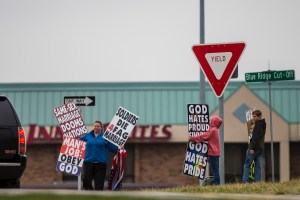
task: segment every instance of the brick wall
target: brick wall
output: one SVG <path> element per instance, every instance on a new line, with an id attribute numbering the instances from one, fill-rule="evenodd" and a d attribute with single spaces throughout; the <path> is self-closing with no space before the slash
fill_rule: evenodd
<path id="1" fill-rule="evenodd" d="M 134 182 L 137 183 L 147 184 L 164 183 L 180 185 L 184 185 L 199 184 L 199 179 L 182 174 L 183 167 L 186 150 L 186 143 L 146 143 L 140 144 L 136 143 L 134 149 L 134 155 L 128 155 L 130 156 L 134 156 L 134 163 L 132 163 L 132 167 L 134 167 Z M 26 169 L 22 177 L 21 182 L 23 184 L 44 184 L 56 182 L 62 182 L 62 173 L 56 171 L 56 166 L 59 153 L 61 146 L 60 144 L 39 144 L 35 145 L 29 145 L 27 149 L 27 154 L 28 160 Z"/>
<path id="2" fill-rule="evenodd" d="M 56 171 L 56 166 L 59 153 L 61 146 L 62 145 L 54 144 L 38 144 L 36 145 L 28 145 L 27 148 L 27 165 L 24 173 L 21 179 L 21 184 L 30 184 L 49 183 L 58 182 L 62 181 L 62 175 L 61 173 Z"/>
<path id="3" fill-rule="evenodd" d="M 160 183 L 166 183 L 180 185 L 190 185 L 199 184 L 199 179 L 182 174 L 182 170 L 186 151 L 186 143 L 136 143 L 134 146 L 134 156 L 132 165 L 134 168 L 134 183 L 147 183 L 151 184 Z M 28 160 L 26 169 L 21 179 L 21 184 L 44 184 L 56 182 L 62 182 L 62 173 L 56 171 L 56 165 L 61 144 L 37 144 L 27 146 L 27 154 Z M 300 153 L 300 147 L 299 142 L 290 142 L 290 177 L 291 179 L 300 177 Z"/>
<path id="4" fill-rule="evenodd" d="M 183 167 L 186 150 L 186 143 L 158 143 L 154 144 L 148 143 L 150 144 L 136 144 L 135 153 L 135 183 L 170 183 L 178 185 L 182 185 L 199 184 L 199 179 L 189 176 L 182 174 Z"/>

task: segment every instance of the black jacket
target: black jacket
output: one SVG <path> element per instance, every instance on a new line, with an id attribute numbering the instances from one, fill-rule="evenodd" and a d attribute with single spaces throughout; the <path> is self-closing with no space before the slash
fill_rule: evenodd
<path id="1" fill-rule="evenodd" d="M 266 129 L 266 124 L 265 119 L 262 119 L 257 121 L 256 122 L 252 133 L 252 137 L 250 141 L 249 149 L 251 150 L 264 152 L 264 145 Z"/>

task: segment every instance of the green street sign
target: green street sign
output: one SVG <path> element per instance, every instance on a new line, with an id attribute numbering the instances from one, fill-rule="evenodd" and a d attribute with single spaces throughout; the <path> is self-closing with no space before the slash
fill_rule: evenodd
<path id="1" fill-rule="evenodd" d="M 245 73 L 245 82 L 262 82 L 275 81 L 294 80 L 295 80 L 295 74 L 294 70 L 286 70 L 284 71 L 271 71 L 257 72 Z"/>

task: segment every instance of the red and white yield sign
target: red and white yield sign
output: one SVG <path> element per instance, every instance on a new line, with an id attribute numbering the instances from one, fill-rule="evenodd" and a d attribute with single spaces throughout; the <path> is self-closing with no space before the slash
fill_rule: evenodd
<path id="1" fill-rule="evenodd" d="M 239 42 L 237 43 L 210 44 L 202 44 L 193 46 L 192 48 L 201 66 L 203 71 L 207 78 L 217 97 L 222 96 L 225 89 L 237 65 L 239 59 L 246 45 L 244 42 Z"/>

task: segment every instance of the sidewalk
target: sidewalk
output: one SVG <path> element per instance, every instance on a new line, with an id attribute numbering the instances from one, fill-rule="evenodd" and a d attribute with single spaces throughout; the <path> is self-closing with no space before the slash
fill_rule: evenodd
<path id="1" fill-rule="evenodd" d="M 22 185 L 21 183 L 21 189 L 57 189 L 74 190 L 78 190 L 78 182 L 76 181 L 69 181 L 65 182 L 56 182 L 44 184 L 26 184 Z M 123 183 L 122 186 L 122 190 L 130 191 L 131 190 L 141 190 L 145 189 L 162 188 L 169 188 L 178 186 L 176 184 L 166 183 L 147 183 L 149 184 L 141 183 Z M 104 187 L 105 185 L 105 189 L 107 189 L 107 182 L 105 182 Z"/>
<path id="2" fill-rule="evenodd" d="M 45 194 L 64 195 L 64 196 L 71 195 L 79 195 L 84 197 L 86 195 L 100 196 L 104 197 L 106 196 L 119 198 L 122 197 L 142 197 L 142 198 L 146 197 L 153 200 L 160 199 L 160 200 L 164 199 L 188 200 L 205 200 L 209 199 L 224 200 L 300 200 L 300 195 L 265 195 L 245 194 L 241 194 L 207 193 L 179 193 L 165 192 L 143 191 L 120 191 L 116 192 L 106 191 L 84 191 L 64 190 L 58 189 L 52 190 L 44 189 L 46 190 L 26 189 L 9 189 L 11 190 L 4 189 L 0 189 L 0 198 L 2 194 L 3 195 L 8 196 L 36 194 L 35 195 L 41 194 Z"/>

